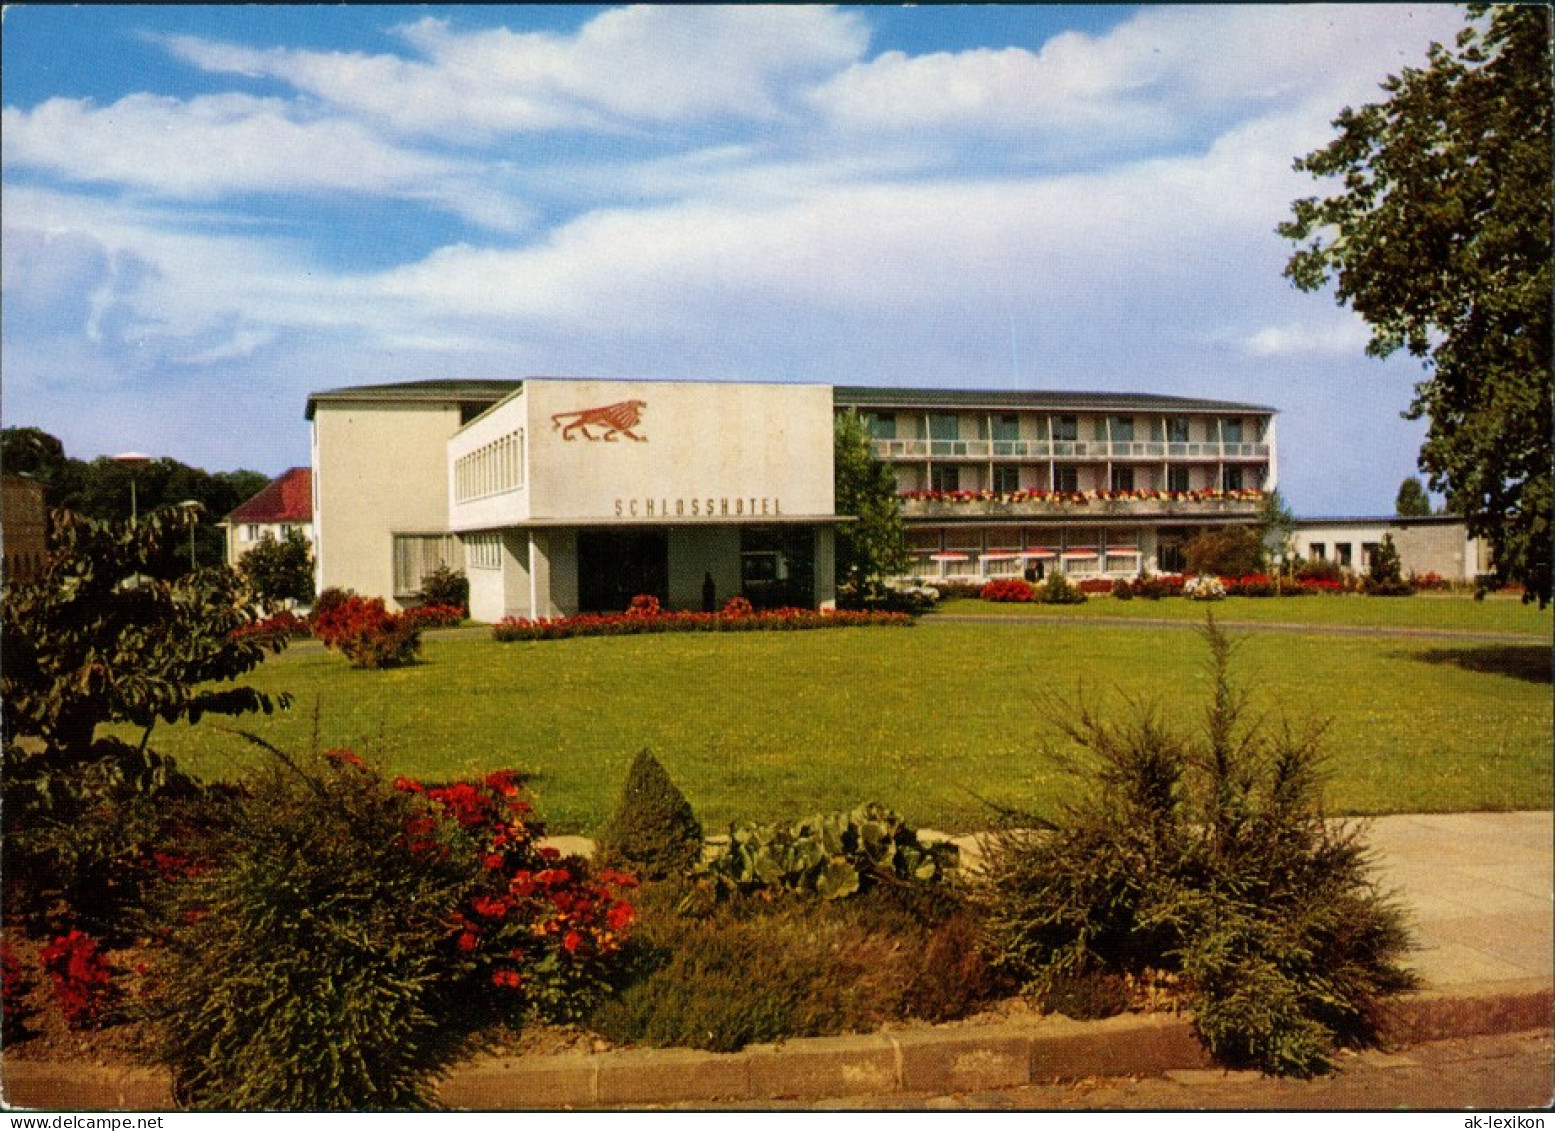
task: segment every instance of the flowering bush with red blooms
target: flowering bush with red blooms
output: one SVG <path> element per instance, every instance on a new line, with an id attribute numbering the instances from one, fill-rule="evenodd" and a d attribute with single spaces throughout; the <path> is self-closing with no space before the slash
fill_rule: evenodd
<path id="1" fill-rule="evenodd" d="M 1431 571 L 1420 574 L 1412 574 L 1409 579 L 1413 587 L 1418 591 L 1427 591 L 1446 590 L 1450 588 L 1450 583 L 1439 573 Z"/>
<path id="2" fill-rule="evenodd" d="M 1306 593 L 1326 593 L 1339 594 L 1344 593 L 1347 585 L 1341 580 L 1318 578 L 1302 579 L 1298 584 L 1300 589 Z"/>
<path id="3" fill-rule="evenodd" d="M 903 500 L 964 505 L 980 503 L 1011 504 L 1034 503 L 1053 505 L 1083 506 L 1094 503 L 1149 501 L 1198 503 L 1222 501 L 1250 502 L 1263 500 L 1263 492 L 1257 489 L 1172 491 L 1142 489 L 1138 490 L 1094 490 L 1070 492 L 1035 490 L 1020 490 L 1012 492 L 915 490 L 901 493 L 898 497 Z"/>
<path id="4" fill-rule="evenodd" d="M 637 617 L 655 617 L 663 612 L 661 604 L 656 596 L 649 594 L 638 594 L 631 599 L 626 615 Z"/>
<path id="5" fill-rule="evenodd" d="M 1278 589 L 1275 580 L 1261 573 L 1234 578 L 1222 577 L 1221 580 L 1229 596 L 1266 597 L 1277 595 Z"/>
<path id="6" fill-rule="evenodd" d="M 234 630 L 230 636 L 235 639 L 255 638 L 285 640 L 308 637 L 312 631 L 307 621 L 288 610 L 283 610 L 265 618 L 253 621 Z"/>
<path id="7" fill-rule="evenodd" d="M 459 606 L 439 604 L 429 604 L 412 608 L 401 614 L 401 618 L 419 628 L 457 627 L 465 618 L 465 610 Z"/>
<path id="8" fill-rule="evenodd" d="M 315 611 L 311 620 L 313 634 L 328 647 L 343 652 L 356 667 L 374 669 L 397 666 L 409 663 L 419 651 L 421 625 L 412 615 L 388 613 L 382 598 L 365 599 L 353 593 L 343 599 Z"/>
<path id="9" fill-rule="evenodd" d="M 681 632 L 787 631 L 827 628 L 878 626 L 906 627 L 915 622 L 907 613 L 783 608 L 745 613 L 670 611 L 651 616 L 631 614 L 587 614 L 549 619 L 506 618 L 493 627 L 493 638 L 500 642 L 564 639 L 585 636 L 607 636 Z"/>
<path id="10" fill-rule="evenodd" d="M 67 934 L 56 938 L 39 953 L 44 970 L 51 976 L 55 996 L 67 1025 L 73 1029 L 95 1028 L 101 1023 L 114 995 L 110 970 L 101 953 L 98 941 L 77 929 L 73 929 Z"/>
<path id="11" fill-rule="evenodd" d="M 425 796 L 433 805 L 427 816 L 406 821 L 405 846 L 414 854 L 441 852 L 444 841 L 434 836 L 437 821 L 450 821 L 474 844 L 482 871 L 453 917 L 445 953 L 451 968 L 461 970 L 471 1009 L 489 1008 L 492 988 L 551 1020 L 579 1020 L 605 985 L 611 958 L 621 951 L 636 913 L 631 905 L 615 893 L 637 885 L 632 875 L 607 869 L 591 879 L 586 861 L 536 843 L 544 828 L 534 819 L 514 771 L 497 771 L 478 783 L 464 782 L 430 787 L 402 776 L 393 783 L 396 790 Z"/>
<path id="12" fill-rule="evenodd" d="M 1080 592 L 1090 595 L 1111 594 L 1113 590 L 1113 583 L 1111 579 L 1104 577 L 1088 577 L 1080 580 L 1075 583 Z"/>
<path id="13" fill-rule="evenodd" d="M 1029 583 L 1020 579 L 1000 579 L 988 582 L 979 593 L 980 599 L 991 602 L 1028 603 L 1034 600 L 1035 590 Z"/>
<path id="14" fill-rule="evenodd" d="M 755 615 L 755 609 L 749 600 L 742 595 L 735 595 L 726 602 L 722 610 L 722 616 L 733 618 L 749 617 Z"/>

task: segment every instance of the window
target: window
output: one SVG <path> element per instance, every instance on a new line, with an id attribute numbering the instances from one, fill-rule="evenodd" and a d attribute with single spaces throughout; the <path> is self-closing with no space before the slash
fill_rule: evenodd
<path id="1" fill-rule="evenodd" d="M 1133 467 L 1113 467 L 1111 474 L 1111 489 L 1116 492 L 1130 492 L 1134 490 L 1135 477 Z"/>
<path id="2" fill-rule="evenodd" d="M 499 569 L 501 565 L 501 544 L 500 535 L 493 533 L 468 535 L 464 537 L 467 566 L 472 569 Z"/>
<path id="3" fill-rule="evenodd" d="M 1078 420 L 1076 416 L 1070 415 L 1056 417 L 1053 430 L 1053 440 L 1058 441 L 1076 441 L 1078 437 Z"/>
<path id="4" fill-rule="evenodd" d="M 1167 437 L 1169 443 L 1189 443 L 1189 420 L 1183 416 L 1167 419 Z"/>
<path id="5" fill-rule="evenodd" d="M 1224 467 L 1222 474 L 1222 489 L 1229 492 L 1242 490 L 1244 485 L 1243 469 L 1239 467 Z"/>
<path id="6" fill-rule="evenodd" d="M 1111 420 L 1111 440 L 1116 443 L 1132 443 L 1134 439 L 1134 419 L 1130 416 L 1113 416 Z"/>
<path id="7" fill-rule="evenodd" d="M 994 417 L 992 423 L 992 439 L 996 442 L 1011 442 L 1020 440 L 1019 417 L 1015 414 L 1003 414 Z"/>
<path id="8" fill-rule="evenodd" d="M 1221 439 L 1225 444 L 1239 444 L 1243 442 L 1243 421 L 1238 418 L 1227 418 L 1222 421 Z"/>
<path id="9" fill-rule="evenodd" d="M 396 595 L 406 595 L 419 592 L 425 576 L 441 566 L 452 566 L 457 548 L 453 535 L 433 534 L 429 535 L 394 535 L 393 540 L 393 569 L 394 591 Z"/>
<path id="10" fill-rule="evenodd" d="M 1312 542 L 1309 546 L 1309 551 L 1310 557 L 1314 560 L 1326 560 L 1327 554 L 1327 548 L 1326 543 L 1320 542 Z"/>
<path id="11" fill-rule="evenodd" d="M 250 542 L 259 541 L 261 534 L 261 530 L 259 524 L 247 524 L 244 529 L 244 536 L 245 540 Z"/>
<path id="12" fill-rule="evenodd" d="M 1093 420 L 1093 439 L 1099 442 L 1105 443 L 1108 438 L 1108 418 L 1103 417 Z"/>
<path id="13" fill-rule="evenodd" d="M 518 488 L 523 485 L 523 430 L 516 430 L 458 458 L 454 466 L 455 501 L 462 502 Z"/>
<path id="14" fill-rule="evenodd" d="M 1056 466 L 1053 470 L 1053 490 L 1059 492 L 1074 493 L 1078 491 L 1078 469 L 1073 466 Z"/>
<path id="15" fill-rule="evenodd" d="M 896 414 L 887 412 L 873 412 L 865 414 L 864 421 L 869 435 L 872 439 L 883 440 L 893 440 L 897 438 L 897 429 Z"/>
<path id="16" fill-rule="evenodd" d="M 998 465 L 993 468 L 993 490 L 997 493 L 1012 493 L 1019 490 L 1019 468 L 1011 465 Z"/>
<path id="17" fill-rule="evenodd" d="M 953 414 L 935 413 L 928 416 L 930 440 L 959 440 L 959 418 Z"/>
<path id="18" fill-rule="evenodd" d="M 1372 566 L 1374 555 L 1379 548 L 1380 544 L 1373 542 L 1366 542 L 1361 544 L 1361 567 L 1369 572 Z"/>
<path id="19" fill-rule="evenodd" d="M 931 482 L 930 486 L 931 490 L 941 492 L 957 492 L 960 488 L 959 467 L 952 464 L 937 464 L 932 467 L 930 477 Z"/>
<path id="20" fill-rule="evenodd" d="M 1172 466 L 1167 469 L 1167 491 L 1185 493 L 1190 490 L 1190 481 L 1189 468 L 1182 466 Z"/>
<path id="21" fill-rule="evenodd" d="M 1352 566 L 1352 544 L 1347 542 L 1335 543 L 1335 550 L 1336 560 L 1340 567 L 1348 569 Z"/>

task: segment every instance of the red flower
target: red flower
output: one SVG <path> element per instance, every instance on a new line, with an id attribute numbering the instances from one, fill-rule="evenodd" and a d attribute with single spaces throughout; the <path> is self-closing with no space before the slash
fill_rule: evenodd
<path id="1" fill-rule="evenodd" d="M 471 906 L 477 915 L 491 919 L 502 919 L 508 914 L 512 906 L 511 902 L 507 898 L 485 895 L 477 895 L 471 902 Z"/>
<path id="2" fill-rule="evenodd" d="M 518 988 L 522 982 L 522 976 L 516 971 L 506 969 L 494 971 L 491 976 L 492 985 L 505 988 Z"/>
<path id="3" fill-rule="evenodd" d="M 610 908 L 606 915 L 606 923 L 612 931 L 619 931 L 625 928 L 635 921 L 635 911 L 630 904 L 623 902 L 616 902 Z"/>
<path id="4" fill-rule="evenodd" d="M 459 936 L 457 942 L 458 949 L 464 953 L 469 953 L 474 951 L 479 944 L 479 936 L 471 931 L 464 931 Z"/>
<path id="5" fill-rule="evenodd" d="M 563 947 L 570 953 L 575 953 L 583 942 L 583 936 L 575 929 L 570 929 L 563 939 Z"/>

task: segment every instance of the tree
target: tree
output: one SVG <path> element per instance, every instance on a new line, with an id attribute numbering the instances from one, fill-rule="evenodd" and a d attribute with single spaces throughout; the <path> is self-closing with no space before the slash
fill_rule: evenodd
<path id="1" fill-rule="evenodd" d="M 1401 483 L 1396 500 L 1395 509 L 1398 517 L 1423 517 L 1431 515 L 1431 506 L 1429 496 L 1417 478 L 1408 476 Z"/>
<path id="2" fill-rule="evenodd" d="M 1334 281 L 1336 302 L 1351 306 L 1372 328 L 1367 354 L 1381 358 L 1403 348 L 1422 360 L 1427 372 L 1405 416 L 1430 419 L 1419 461 L 1432 489 L 1445 494 L 1451 510 L 1464 516 L 1471 534 L 1489 541 L 1498 580 L 1525 585 L 1525 599 L 1547 604 L 1551 591 L 1552 336 L 1551 12 L 1547 6 L 1474 6 L 1454 49 L 1433 45 L 1425 69 L 1407 69 L 1383 83 L 1387 100 L 1340 112 L 1335 141 L 1295 161 L 1296 170 L 1341 179 L 1341 194 L 1297 200 L 1279 233 L 1300 245 L 1284 272 L 1302 290 L 1315 291 Z"/>
<path id="3" fill-rule="evenodd" d="M 238 564 L 238 568 L 250 585 L 256 598 L 268 606 L 281 605 L 290 602 L 309 603 L 314 596 L 313 562 L 310 544 L 300 529 L 290 528 L 282 539 L 266 538 L 243 555 Z"/>
<path id="4" fill-rule="evenodd" d="M 1272 569 L 1278 573 L 1290 553 L 1296 518 L 1278 489 L 1267 492 L 1259 510 L 1258 528 L 1264 553 Z"/>
<path id="5" fill-rule="evenodd" d="M 1256 574 L 1264 567 L 1264 538 L 1259 529 L 1247 527 L 1228 527 L 1223 529 L 1207 530 L 1185 543 L 1183 551 L 1189 570 L 1195 574 L 1236 578 Z"/>
<path id="6" fill-rule="evenodd" d="M 835 506 L 838 514 L 856 517 L 856 521 L 838 525 L 835 556 L 838 590 L 854 600 L 866 599 L 870 590 L 884 579 L 905 572 L 910 561 L 906 545 L 905 530 L 892 469 L 872 457 L 868 433 L 860 416 L 852 409 L 837 416 L 834 436 Z"/>

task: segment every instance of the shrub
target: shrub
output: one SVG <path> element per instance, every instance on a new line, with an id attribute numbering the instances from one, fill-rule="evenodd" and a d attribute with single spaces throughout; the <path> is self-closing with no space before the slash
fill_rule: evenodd
<path id="1" fill-rule="evenodd" d="M 441 565 L 423 577 L 419 596 L 424 606 L 447 606 L 459 610 L 461 619 L 467 614 L 469 599 L 469 583 L 465 574 L 446 565 Z"/>
<path id="2" fill-rule="evenodd" d="M 109 968 L 96 939 L 77 929 L 73 929 L 67 934 L 56 938 L 39 952 L 41 964 L 51 979 L 55 998 L 68 1027 L 72 1029 L 96 1028 L 101 1024 L 115 995 Z"/>
<path id="3" fill-rule="evenodd" d="M 388 613 L 382 598 L 367 599 L 348 593 L 343 599 L 332 603 L 323 610 L 315 608 L 311 620 L 314 635 L 329 648 L 340 651 L 358 668 L 377 669 L 404 665 L 411 662 L 419 652 L 421 627 L 413 615 Z"/>
<path id="4" fill-rule="evenodd" d="M 1409 596 L 1415 591 L 1413 585 L 1403 577 L 1400 557 L 1390 534 L 1385 534 L 1382 541 L 1372 553 L 1368 576 L 1364 580 L 1364 590 L 1367 594 L 1377 596 Z"/>
<path id="5" fill-rule="evenodd" d="M 1083 595 L 1107 595 L 1113 592 L 1113 582 L 1107 577 L 1086 577 L 1077 582 L 1076 586 Z"/>
<path id="6" fill-rule="evenodd" d="M 645 878 L 655 880 L 681 876 L 702 858 L 703 832 L 688 801 L 650 751 L 644 749 L 637 754 L 628 771 L 615 812 L 597 838 L 602 861 L 630 865 Z"/>
<path id="7" fill-rule="evenodd" d="M 1143 707 L 1122 723 L 1106 723 L 1081 706 L 1057 717 L 1058 728 L 1100 762 L 1093 785 L 1051 822 L 1023 813 L 990 845 L 987 909 L 997 948 L 993 964 L 1039 995 L 1088 975 L 1143 977 L 1162 972 L 1179 976 L 1200 1039 L 1222 1063 L 1303 1076 L 1328 1069 L 1335 1044 L 1362 1044 L 1376 1038 L 1381 998 L 1416 983 L 1398 961 L 1409 945 L 1402 911 L 1377 891 L 1369 875 L 1369 856 L 1358 831 L 1325 822 L 1320 806 L 1319 727 L 1299 736 L 1244 721 L 1246 701 L 1230 684 L 1230 644 L 1211 619 L 1205 632 L 1211 653 L 1212 698 L 1202 736 L 1179 736 Z"/>
<path id="8" fill-rule="evenodd" d="M 1431 571 L 1419 574 L 1410 574 L 1410 584 L 1416 591 L 1436 591 L 1447 590 L 1451 588 L 1451 583 L 1438 573 Z"/>
<path id="9" fill-rule="evenodd" d="M 604 1000 L 590 1020 L 592 1028 L 613 1040 L 657 1046 L 691 1047 L 730 1052 L 752 1043 L 873 1030 L 883 1023 L 912 1018 L 939 1022 L 966 1016 L 1006 988 L 990 974 L 973 913 L 941 889 L 933 901 L 902 901 L 899 890 L 883 887 L 856 899 L 831 904 L 784 896 L 723 901 L 693 916 L 673 911 L 674 892 L 647 893 L 637 967 L 617 995 Z"/>
<path id="10" fill-rule="evenodd" d="M 794 631 L 815 629 L 878 626 L 907 627 L 915 623 L 909 614 L 897 612 L 833 611 L 785 608 L 741 613 L 737 607 L 733 613 L 667 612 L 645 615 L 639 613 L 607 614 L 586 614 L 550 619 L 505 618 L 493 627 L 492 636 L 499 642 L 564 639 L 582 636 L 606 636 L 684 632 Z"/>
<path id="11" fill-rule="evenodd" d="M 419 629 L 457 627 L 466 617 L 466 610 L 458 606 L 442 604 L 428 604 L 406 610 L 401 616 Z"/>
<path id="12" fill-rule="evenodd" d="M 1146 600 L 1156 601 L 1168 596 L 1180 595 L 1183 585 L 1183 578 L 1178 575 L 1153 575 L 1142 573 L 1133 579 L 1120 579 L 1114 584 L 1113 595 L 1125 599 L 1136 597 Z"/>
<path id="13" fill-rule="evenodd" d="M 1040 587 L 1038 599 L 1041 603 L 1062 605 L 1084 603 L 1088 597 L 1082 590 L 1070 582 L 1062 572 L 1054 572 L 1047 577 Z"/>
<path id="14" fill-rule="evenodd" d="M 1294 573 L 1298 581 L 1341 582 L 1343 575 L 1343 571 L 1336 561 L 1321 558 L 1302 560 L 1297 563 Z"/>
<path id="15" fill-rule="evenodd" d="M 266 537 L 241 557 L 238 566 L 259 602 L 270 609 L 293 602 L 307 603 L 314 598 L 314 565 L 310 541 L 298 528 L 289 528 L 281 539 Z"/>
<path id="16" fill-rule="evenodd" d="M 756 612 L 750 601 L 742 595 L 737 595 L 730 598 L 725 604 L 722 610 L 722 616 L 729 618 L 740 618 L 753 616 Z"/>
<path id="17" fill-rule="evenodd" d="M 1270 597 L 1278 595 L 1279 587 L 1275 579 L 1263 574 L 1252 574 L 1233 579 L 1221 578 L 1222 583 L 1228 596 L 1263 597 Z"/>
<path id="18" fill-rule="evenodd" d="M 980 594 L 983 583 L 975 580 L 960 580 L 952 578 L 936 579 L 931 583 L 937 591 L 941 600 L 962 599 L 976 599 Z"/>
<path id="19" fill-rule="evenodd" d="M 464 1047 L 473 1028 L 498 1020 L 517 1025 L 528 1015 L 577 1016 L 589 1007 L 622 943 L 633 910 L 587 880 L 585 864 L 539 847 L 512 774 L 493 774 L 483 782 L 430 788 L 402 779 L 391 786 L 353 755 L 340 750 L 306 766 L 284 757 L 234 806 L 218 866 L 187 881 L 147 1006 L 158 1028 L 157 1056 L 173 1073 L 178 1099 L 187 1106 L 238 1110 L 401 1109 L 428 1106 L 430 1082 Z"/>
<path id="20" fill-rule="evenodd" d="M 997 602 L 1027 603 L 1035 600 L 1035 591 L 1032 585 L 1021 579 L 996 579 L 987 583 L 979 593 L 979 598 L 984 601 Z"/>
<path id="21" fill-rule="evenodd" d="M 1225 599 L 1227 593 L 1225 584 L 1218 577 L 1198 576 L 1188 580 L 1183 587 L 1183 595 L 1191 600 L 1200 601 L 1216 601 Z"/>
<path id="22" fill-rule="evenodd" d="M 1111 585 L 1111 596 L 1121 600 L 1128 600 L 1134 597 L 1134 585 L 1129 579 L 1117 579 Z"/>
<path id="23" fill-rule="evenodd" d="M 1249 527 L 1231 527 L 1202 533 L 1185 543 L 1182 548 L 1189 571 L 1193 573 L 1237 577 L 1258 572 L 1262 568 L 1264 552 L 1262 537 L 1257 529 Z"/>

